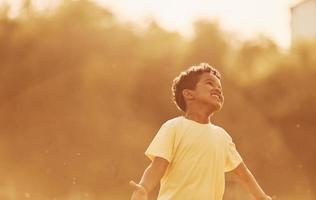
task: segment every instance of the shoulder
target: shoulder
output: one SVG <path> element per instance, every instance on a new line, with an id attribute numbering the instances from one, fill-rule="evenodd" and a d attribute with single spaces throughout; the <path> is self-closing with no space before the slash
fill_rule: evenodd
<path id="1" fill-rule="evenodd" d="M 157 134 L 159 136 L 170 136 L 174 135 L 177 129 L 177 128 L 181 122 L 181 119 L 179 117 L 175 117 L 175 118 L 170 119 L 164 122 L 160 128 Z"/>
<path id="2" fill-rule="evenodd" d="M 169 128 L 174 127 L 175 127 L 179 126 L 182 122 L 182 120 L 183 120 L 181 116 L 179 116 L 168 120 L 164 122 L 162 126 L 167 127 L 171 127 Z"/>
<path id="3" fill-rule="evenodd" d="M 232 138 L 228 132 L 222 127 L 217 125 L 213 125 L 214 127 L 217 131 L 218 132 L 227 140 L 232 140 Z"/>

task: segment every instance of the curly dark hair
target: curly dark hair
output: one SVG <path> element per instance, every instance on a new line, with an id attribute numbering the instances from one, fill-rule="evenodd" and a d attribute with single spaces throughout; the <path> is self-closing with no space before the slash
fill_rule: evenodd
<path id="1" fill-rule="evenodd" d="M 186 111 L 186 105 L 183 94 L 182 93 L 184 89 L 195 89 L 196 85 L 199 80 L 200 76 L 204 73 L 211 73 L 217 77 L 219 79 L 221 79 L 221 75 L 218 71 L 218 70 L 206 63 L 200 63 L 199 65 L 195 65 L 180 73 L 180 75 L 176 77 L 173 81 L 172 88 L 172 98 L 174 103 L 175 103 L 179 110 Z"/>

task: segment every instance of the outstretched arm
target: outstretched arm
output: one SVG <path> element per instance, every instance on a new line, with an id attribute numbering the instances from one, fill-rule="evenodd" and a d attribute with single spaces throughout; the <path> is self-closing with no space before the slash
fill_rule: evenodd
<path id="1" fill-rule="evenodd" d="M 155 157 L 151 164 L 146 168 L 139 184 L 137 184 L 133 181 L 130 181 L 130 185 L 134 188 L 133 196 L 132 194 L 131 200 L 147 200 L 148 198 L 148 193 L 152 191 L 160 181 L 160 180 L 163 176 L 168 166 L 169 162 L 165 159 L 159 157 Z"/>
<path id="2" fill-rule="evenodd" d="M 240 162 L 242 163 L 236 168 L 232 171 L 235 175 L 236 174 L 241 182 L 257 200 L 272 200 L 272 198 L 265 194 L 265 193 L 261 187 L 259 185 L 250 171 L 247 167 L 244 162 Z"/>

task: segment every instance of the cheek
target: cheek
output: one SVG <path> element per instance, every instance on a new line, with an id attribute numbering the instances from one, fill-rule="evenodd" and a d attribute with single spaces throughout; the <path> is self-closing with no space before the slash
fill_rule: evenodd
<path id="1" fill-rule="evenodd" d="M 213 88 L 210 86 L 205 86 L 201 88 L 201 92 L 202 91 L 205 93 L 210 93 Z"/>
<path id="2" fill-rule="evenodd" d="M 203 97 L 207 97 L 211 96 L 211 94 L 209 90 L 210 89 L 204 88 L 200 90 L 199 95 L 199 96 Z"/>

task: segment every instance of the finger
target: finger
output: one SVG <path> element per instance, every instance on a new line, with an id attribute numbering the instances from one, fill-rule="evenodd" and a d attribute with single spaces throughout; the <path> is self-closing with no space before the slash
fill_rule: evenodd
<path id="1" fill-rule="evenodd" d="M 138 188 L 138 184 L 136 183 L 132 180 L 129 182 L 130 183 L 128 184 L 134 188 Z"/>

